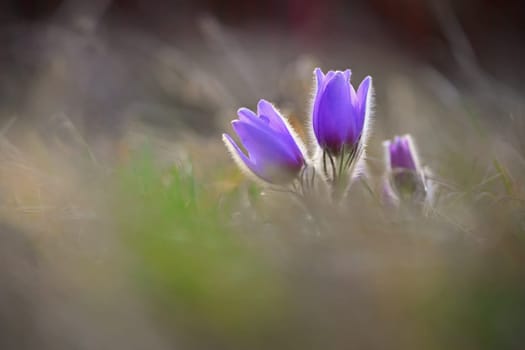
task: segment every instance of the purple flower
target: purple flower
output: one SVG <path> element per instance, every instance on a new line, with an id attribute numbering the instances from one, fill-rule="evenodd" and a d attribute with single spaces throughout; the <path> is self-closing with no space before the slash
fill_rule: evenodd
<path id="1" fill-rule="evenodd" d="M 388 147 L 387 154 L 390 169 L 405 169 L 415 171 L 418 169 L 417 158 L 413 143 L 409 135 L 402 136 L 397 136 L 391 141 L 387 141 L 386 147 Z"/>
<path id="2" fill-rule="evenodd" d="M 410 199 L 419 202 L 425 200 L 428 196 L 428 186 L 424 171 L 420 168 L 419 159 L 414 144 L 410 135 L 397 136 L 392 140 L 384 141 L 386 168 L 386 176 L 385 187 L 396 200 L 405 199 Z"/>
<path id="3" fill-rule="evenodd" d="M 313 131 L 320 147 L 334 155 L 338 155 L 345 146 L 349 146 L 348 151 L 358 146 L 365 133 L 368 122 L 370 111 L 372 88 L 372 78 L 369 76 L 364 79 L 356 92 L 350 82 L 351 70 L 339 71 L 329 71 L 326 75 L 317 67 L 314 72 L 316 77 L 317 85 L 313 108 Z"/>
<path id="4" fill-rule="evenodd" d="M 282 184 L 290 182 L 295 179 L 305 164 L 305 152 L 302 145 L 295 136 L 292 129 L 271 103 L 265 100 L 260 100 L 257 107 L 257 114 L 246 108 L 242 108 L 238 110 L 239 119 L 232 122 L 233 128 L 247 152 L 247 156 L 229 135 L 223 133 L 223 141 L 237 163 L 242 169 L 271 184 Z"/>

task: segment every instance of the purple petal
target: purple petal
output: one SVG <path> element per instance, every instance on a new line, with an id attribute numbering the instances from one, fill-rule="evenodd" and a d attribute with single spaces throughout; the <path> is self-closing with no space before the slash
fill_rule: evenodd
<path id="1" fill-rule="evenodd" d="M 313 112 L 314 118 L 315 120 L 316 111 L 318 110 L 318 106 L 320 98 L 323 92 L 327 82 L 332 79 L 336 72 L 332 71 L 328 71 L 327 75 L 324 74 L 320 68 L 315 68 L 314 73 L 316 76 L 316 80 L 317 86 L 315 95 L 314 100 L 314 105 Z M 316 127 L 315 122 L 314 124 L 314 132 Z"/>
<path id="2" fill-rule="evenodd" d="M 363 79 L 363 80 L 360 85 L 357 92 L 357 98 L 359 105 L 358 104 L 359 108 L 363 111 L 364 114 L 369 98 L 369 93 L 372 82 L 372 77 L 368 76 Z"/>
<path id="3" fill-rule="evenodd" d="M 260 100 L 258 104 L 258 110 L 259 116 L 247 108 L 241 108 L 238 110 L 239 120 L 252 125 L 262 130 L 277 133 L 274 137 L 281 142 L 285 143 L 288 149 L 295 154 L 296 157 L 300 158 L 304 158 L 302 152 L 291 134 L 282 117 L 271 103 L 265 100 Z"/>
<path id="4" fill-rule="evenodd" d="M 251 110 L 247 108 L 243 107 L 238 109 L 237 114 L 241 117 L 250 118 L 254 118 L 258 116 Z"/>
<path id="5" fill-rule="evenodd" d="M 324 74 L 320 68 L 315 68 L 314 73 L 316 77 L 317 88 L 317 92 L 319 92 L 323 84 L 325 79 L 325 75 Z"/>
<path id="6" fill-rule="evenodd" d="M 313 122 L 312 120 L 314 132 L 318 140 L 320 140 L 318 136 L 318 120 L 319 122 L 318 113 L 318 109 L 320 98 L 321 100 L 322 93 L 324 89 L 326 78 L 324 74 L 320 68 L 315 68 L 314 72 L 316 76 L 317 88 L 314 96 L 313 115 Z"/>
<path id="7" fill-rule="evenodd" d="M 319 103 L 324 88 L 324 84 L 325 76 L 319 67 L 314 70 L 316 77 L 317 86 L 316 91 L 314 97 L 314 101 L 312 115 L 313 113 L 312 119 L 313 117 L 312 123 L 313 129 L 317 139 L 320 142 L 318 126 L 319 121 L 318 110 Z"/>
<path id="8" fill-rule="evenodd" d="M 354 142 L 362 134 L 366 115 L 367 105 L 369 102 L 369 93 L 372 81 L 372 77 L 367 76 L 361 83 L 357 91 L 356 96 L 356 102 L 354 106 L 356 112 L 355 115 L 355 128 L 353 131 Z"/>
<path id="9" fill-rule="evenodd" d="M 256 173 L 256 169 L 255 165 L 244 153 L 239 147 L 235 141 L 227 134 L 223 134 L 223 138 L 227 140 L 231 145 L 237 156 L 253 173 Z"/>
<path id="10" fill-rule="evenodd" d="M 326 83 L 323 90 L 316 96 L 316 106 L 314 106 L 314 113 L 313 117 L 314 129 L 315 134 L 320 145 L 329 149 L 335 152 L 339 151 L 349 131 L 352 118 L 353 109 L 350 99 L 350 83 L 343 72 L 336 72 Z"/>
<path id="11" fill-rule="evenodd" d="M 408 137 L 406 137 L 402 139 L 402 146 L 404 157 L 404 163 L 405 167 L 412 170 L 416 170 L 415 155 L 414 151 Z"/>
<path id="12" fill-rule="evenodd" d="M 338 71 L 328 71 L 325 77 L 325 83 L 333 78 L 334 76 L 337 72 Z"/>
<path id="13" fill-rule="evenodd" d="M 284 122 L 283 123 L 283 118 L 277 111 L 273 105 L 269 102 L 261 98 L 257 106 L 257 113 L 260 118 L 268 121 L 269 126 L 274 130 L 280 133 L 287 134 L 289 135 L 289 132 Z"/>
<path id="14" fill-rule="evenodd" d="M 267 129 L 271 129 L 270 120 L 268 117 L 260 117 L 257 115 L 252 111 L 244 107 L 239 109 L 237 113 L 239 117 L 239 121 L 250 124 L 258 128 L 260 128 L 264 130 Z"/>
<path id="15" fill-rule="evenodd" d="M 252 171 L 265 180 L 269 182 L 275 182 L 276 178 L 281 178 L 283 174 L 295 175 L 305 163 L 301 153 L 297 154 L 292 146 L 298 147 L 295 145 L 290 145 L 288 140 L 280 138 L 278 134 L 260 128 L 252 124 L 241 121 L 233 121 L 232 125 L 249 154 L 249 158 L 253 163 Z"/>
<path id="16" fill-rule="evenodd" d="M 390 159 L 390 165 L 392 169 L 396 167 L 400 163 L 398 153 L 398 149 L 397 142 L 398 138 L 396 136 L 389 145 L 388 148 Z"/>
<path id="17" fill-rule="evenodd" d="M 343 73 L 345 78 L 348 82 L 349 83 L 350 83 L 351 75 L 351 70 L 349 69 L 345 70 Z"/>
<path id="18" fill-rule="evenodd" d="M 314 73 L 316 77 L 317 91 L 316 90 L 317 93 L 322 92 L 326 84 L 329 80 L 333 78 L 333 77 L 336 73 L 336 71 L 328 71 L 326 75 L 324 74 L 320 68 L 315 68 Z M 347 70 L 343 73 L 348 74 L 352 71 L 348 70 Z"/>
<path id="19" fill-rule="evenodd" d="M 398 168 L 416 170 L 415 156 L 410 143 L 408 137 L 395 137 L 389 146 L 391 168 L 393 169 Z"/>
<path id="20" fill-rule="evenodd" d="M 269 127 L 276 132 L 280 134 L 281 140 L 287 144 L 289 148 L 295 155 L 297 157 L 302 159 L 304 157 L 296 141 L 293 137 L 289 129 L 284 121 L 284 117 L 275 109 L 274 105 L 267 101 L 263 99 L 261 99 L 258 104 L 258 114 L 261 119 L 267 118 Z"/>
<path id="21" fill-rule="evenodd" d="M 262 120 L 259 120 L 259 119 L 255 113 L 249 109 L 243 107 L 238 110 L 237 113 L 239 117 L 239 121 L 240 120 L 244 122 L 251 123 L 257 125 L 261 125 Z"/>

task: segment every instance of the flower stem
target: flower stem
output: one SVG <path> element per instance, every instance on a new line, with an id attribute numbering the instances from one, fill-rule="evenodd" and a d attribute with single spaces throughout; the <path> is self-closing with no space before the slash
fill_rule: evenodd
<path id="1" fill-rule="evenodd" d="M 337 176 L 335 163 L 332 155 L 328 152 L 328 157 L 330 161 L 332 169 L 332 182 L 336 182 L 337 180 Z"/>
<path id="2" fill-rule="evenodd" d="M 340 157 L 339 162 L 338 178 L 341 177 L 343 171 L 344 155 L 344 153 L 345 149 L 344 144 L 341 149 Z"/>

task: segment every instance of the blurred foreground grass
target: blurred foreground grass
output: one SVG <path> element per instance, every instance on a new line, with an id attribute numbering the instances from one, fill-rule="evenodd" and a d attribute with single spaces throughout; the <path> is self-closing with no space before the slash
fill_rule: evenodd
<path id="1" fill-rule="evenodd" d="M 155 166 L 150 152 L 145 151 L 117 172 L 116 214 L 118 231 L 135 258 L 130 268 L 131 276 L 154 305 L 155 313 L 165 327 L 172 327 L 196 346 L 248 348 L 345 348 L 349 344 L 356 348 L 497 349 L 517 349 L 522 346 L 525 327 L 525 246 L 523 222 L 523 201 L 507 199 L 509 186 L 518 197 L 518 185 L 495 160 L 491 169 L 481 177 L 479 169 L 453 191 L 442 189 L 442 198 L 428 217 L 416 212 L 391 212 L 382 208 L 360 183 L 356 183 L 348 203 L 339 209 L 322 202 L 315 206 L 317 223 L 290 199 L 270 192 L 261 197 L 249 187 L 239 186 L 228 192 L 218 192 L 206 182 L 195 177 L 188 163 L 163 171 Z M 456 178 L 477 166 L 461 160 L 449 177 Z"/>
<path id="2" fill-rule="evenodd" d="M 230 340 L 240 340 L 255 333 L 263 333 L 285 313 L 286 297 L 283 276 L 273 270 L 256 248 L 248 244 L 242 236 L 247 233 L 233 232 L 231 225 L 227 220 L 232 213 L 232 206 L 228 202 L 236 193 L 224 194 L 219 203 L 219 197 L 194 178 L 189 164 L 163 171 L 155 167 L 149 152 L 145 150 L 127 166 L 117 172 L 117 198 L 115 210 L 118 230 L 125 244 L 137 257 L 132 272 L 142 290 L 156 301 L 156 310 L 165 321 L 172 319 L 179 325 L 193 332 L 203 331 L 220 338 L 225 337 Z"/>
<path id="3" fill-rule="evenodd" d="M 441 154 L 446 159 L 437 170 L 450 181 L 441 190 L 437 205 L 428 217 L 412 211 L 392 211 L 381 207 L 361 182 L 354 185 L 348 201 L 340 208 L 321 202 L 314 205 L 313 217 L 285 195 L 262 191 L 237 180 L 230 173 L 210 172 L 202 161 L 198 177 L 187 160 L 167 167 L 155 162 L 156 150 L 142 146 L 109 172 L 83 160 L 75 172 L 64 164 L 65 155 L 47 151 L 37 142 L 39 152 L 30 152 L 35 158 L 25 157 L 26 166 L 2 167 L 4 182 L 3 220 L 19 231 L 14 235 L 28 239 L 38 279 L 23 271 L 14 279 L 2 275 L 4 285 L 9 285 L 19 298 L 13 305 L 27 302 L 32 313 L 28 319 L 47 324 L 41 348 L 140 348 L 167 349 L 176 346 L 191 349 L 319 349 L 334 348 L 444 349 L 521 349 L 525 339 L 525 276 L 524 203 L 519 174 L 510 172 L 501 160 L 474 161 L 468 153 Z M 18 264 L 28 264 L 22 253 L 3 263 L 6 270 L 18 271 Z M 3 230 L 3 250 L 12 249 L 11 232 Z M 12 340 L 5 349 L 21 342 L 12 331 L 2 339 Z M 2 323 L 17 309 L 6 306 L 2 308 Z M 31 278 L 23 293 L 18 279 Z M 10 327 L 27 327 L 26 321 L 16 321 Z M 36 196 L 40 187 L 46 191 L 43 196 Z M 48 337 L 58 331 L 63 337 Z M 15 208 L 34 208 L 22 212 Z M 64 181 L 52 181 L 60 175 Z"/>

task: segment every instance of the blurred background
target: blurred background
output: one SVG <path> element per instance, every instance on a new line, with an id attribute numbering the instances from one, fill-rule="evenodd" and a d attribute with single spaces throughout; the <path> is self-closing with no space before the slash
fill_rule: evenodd
<path id="1" fill-rule="evenodd" d="M 444 349 L 522 349 L 525 345 L 525 127 L 524 114 L 525 2 L 518 0 L 147 0 L 2 0 L 0 4 L 0 349 Z M 313 218 L 291 199 L 262 191 L 237 172 L 220 140 L 240 106 L 254 108 L 261 97 L 276 103 L 306 141 L 314 68 L 352 69 L 354 85 L 367 75 L 374 77 L 376 115 L 368 159 L 369 184 L 353 186 L 347 203 L 339 209 L 320 203 Z M 390 213 L 376 203 L 383 172 L 381 140 L 405 133 L 414 135 L 424 164 L 431 168 L 441 192 L 434 213 L 429 218 L 413 212 Z"/>
<path id="2" fill-rule="evenodd" d="M 230 114 L 234 106 L 254 104 L 254 100 L 263 96 L 278 103 L 301 109 L 308 105 L 303 97 L 296 97 L 301 83 L 310 84 L 312 66 L 335 67 L 353 67 L 358 79 L 369 73 L 384 81 L 394 74 L 414 76 L 448 102 L 457 88 L 485 101 L 486 107 L 495 108 L 508 104 L 507 97 L 495 97 L 493 91 L 500 88 L 508 95 L 523 88 L 523 71 L 519 67 L 524 58 L 525 9 L 522 0 L 493 1 L 489 0 L 437 1 L 416 0 L 328 1 L 182 1 L 100 0 L 87 2 L 69 0 L 13 0 L 2 2 L 1 14 L 2 70 L 1 90 L 3 115 L 18 115 L 22 119 L 45 125 L 65 113 L 84 133 L 93 134 L 118 132 L 131 116 L 144 118 L 157 123 L 175 123 L 174 119 L 201 133 L 214 127 L 221 112 Z"/>

